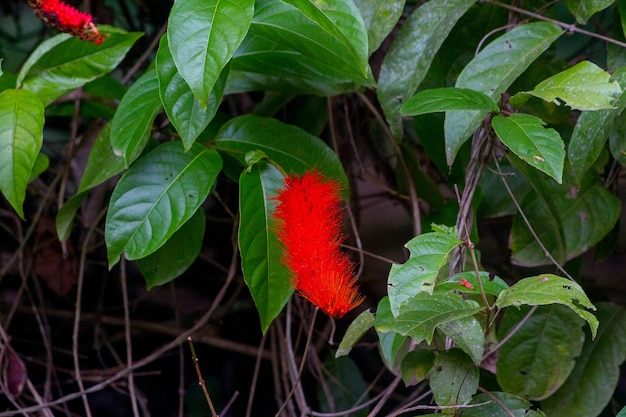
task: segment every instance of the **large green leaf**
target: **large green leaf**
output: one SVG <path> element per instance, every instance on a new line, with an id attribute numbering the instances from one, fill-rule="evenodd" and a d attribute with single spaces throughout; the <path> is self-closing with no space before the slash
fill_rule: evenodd
<path id="1" fill-rule="evenodd" d="M 181 142 L 169 142 L 160 145 L 134 163 L 118 183 L 112 195 L 107 214 L 105 231 L 109 268 L 114 267 L 123 252 L 127 260 L 140 259 L 149 255 L 161 247 L 196 211 L 205 200 L 222 166 L 222 160 L 217 152 L 196 144 L 186 153 Z"/>
<path id="2" fill-rule="evenodd" d="M 448 255 L 463 242 L 451 234 L 436 232 L 431 232 L 420 235 L 410 240 L 405 246 L 410 252 L 410 258 L 403 264 L 394 264 L 391 268 L 388 279 L 388 291 L 391 310 L 394 316 L 398 315 L 403 303 L 421 292 L 432 293 L 434 289 L 440 269 L 445 266 Z"/>
<path id="3" fill-rule="evenodd" d="M 551 45 L 563 32 L 557 25 L 545 22 L 537 22 L 518 26 L 495 40 L 488 45 L 463 69 L 456 82 L 456 87 L 466 88 L 482 92 L 494 100 L 499 100 L 501 95 L 543 51 Z M 447 162 L 451 166 L 459 149 L 478 127 L 488 111 L 455 111 L 446 113 L 446 118 L 444 126 Z"/>
<path id="4" fill-rule="evenodd" d="M 204 235 L 206 222 L 204 212 L 200 209 L 195 212 L 193 216 L 178 229 L 167 241 L 164 245 L 151 254 L 138 260 L 137 264 L 146 282 L 148 290 L 155 286 L 165 284 L 175 279 L 188 269 L 197 258 L 201 251 Z"/>
<path id="5" fill-rule="evenodd" d="M 618 383 L 620 372 L 620 366 L 626 358 L 626 311 L 623 307 L 606 303 L 599 303 L 597 314 L 600 324 L 597 337 L 593 340 L 587 338 L 572 372 L 564 384 L 551 396 L 542 402 L 542 408 L 551 416 L 585 417 L 598 416 L 609 402 Z"/>
<path id="6" fill-rule="evenodd" d="M 353 408 L 357 404 L 364 402 L 363 397 L 363 393 L 367 391 L 367 386 L 360 372 L 359 368 L 350 357 L 344 357 L 336 358 L 332 355 L 328 355 L 324 363 L 324 371 L 322 374 L 325 380 L 322 384 L 318 385 L 317 392 L 317 397 L 320 404 L 321 411 L 325 413 L 333 413 L 335 416 L 339 412 Z M 341 413 L 341 415 L 352 417 L 367 417 L 369 412 L 367 408 L 362 409 L 348 413 Z M 323 386 L 328 389 L 322 389 Z"/>
<path id="7" fill-rule="evenodd" d="M 571 13 L 575 16 L 578 23 L 582 24 L 586 24 L 589 18 L 596 13 L 606 8 L 615 2 L 615 0 L 566 0 L 566 4 Z"/>
<path id="8" fill-rule="evenodd" d="M 38 96 L 27 90 L 8 89 L 0 93 L 0 190 L 10 204 L 20 217 L 24 219 L 23 204 L 26 194 L 26 188 L 30 179 L 43 141 L 44 105 Z"/>
<path id="9" fill-rule="evenodd" d="M 540 240 L 556 261 L 562 264 L 567 260 L 579 255 L 595 245 L 609 233 L 617 221 L 620 210 L 620 201 L 604 187 L 597 175 L 590 171 L 585 174 L 580 185 L 576 185 L 568 169 L 561 185 L 523 163 L 516 163 L 517 167 L 532 184 L 534 191 L 527 194 L 520 206 Z M 519 214 L 514 220 L 511 232 L 511 249 L 513 253 L 513 262 L 527 266 L 547 264 L 551 262 Z"/>
<path id="10" fill-rule="evenodd" d="M 584 291 L 576 282 L 551 274 L 545 274 L 537 276 L 524 278 L 502 292 L 497 299 L 495 305 L 499 308 L 504 308 L 510 306 L 560 304 L 567 306 L 583 319 L 587 321 L 591 329 L 592 335 L 595 337 L 598 326 L 598 320 L 590 311 L 596 310 L 595 306 L 591 303 Z"/>
<path id="11" fill-rule="evenodd" d="M 215 143 L 217 149 L 237 158 L 243 165 L 246 154 L 251 151 L 260 150 L 285 171 L 292 173 L 303 173 L 312 169 L 318 169 L 328 177 L 339 180 L 344 189 L 344 195 L 348 196 L 348 180 L 337 155 L 320 139 L 295 126 L 289 125 L 272 118 L 265 118 L 252 115 L 247 115 L 235 118 L 224 124 L 218 133 Z"/>
<path id="12" fill-rule="evenodd" d="M 425 90 L 414 95 L 403 104 L 400 110 L 403 116 L 411 116 L 435 112 L 458 110 L 484 110 L 496 112 L 499 110 L 498 105 L 489 97 L 482 93 L 467 89 L 452 87 Z"/>
<path id="13" fill-rule="evenodd" d="M 344 356 L 348 354 L 354 346 L 366 332 L 374 326 L 375 315 L 368 309 L 363 311 L 355 318 L 346 331 L 337 349 L 335 356 L 336 357 Z"/>
<path id="14" fill-rule="evenodd" d="M 577 110 L 590 110 L 612 109 L 618 95 L 623 92 L 617 80 L 610 81 L 611 75 L 600 67 L 588 61 L 583 61 L 561 72 L 546 79 L 540 83 L 532 90 L 519 93 L 511 98 L 511 103 L 519 108 L 528 97 L 534 96 L 557 105 L 563 103 Z"/>
<path id="15" fill-rule="evenodd" d="M 617 160 L 622 166 L 626 166 L 626 113 L 623 113 L 614 119 L 614 122 L 611 126 L 609 133 L 609 146 L 611 154 L 615 160 Z M 570 141 L 570 147 L 572 146 Z"/>
<path id="16" fill-rule="evenodd" d="M 615 118 L 622 113 L 626 106 L 626 93 L 622 93 L 615 108 L 604 110 L 582 112 L 578 119 L 570 140 L 568 147 L 568 158 L 577 181 L 579 182 L 586 171 L 593 166 L 604 148 Z M 622 86 L 626 86 L 626 68 L 622 68 L 614 73 L 613 77 L 617 83 Z"/>
<path id="17" fill-rule="evenodd" d="M 389 369 L 396 370 L 407 353 L 407 348 L 409 344 L 409 338 L 394 331 L 382 330 L 377 327 L 380 325 L 385 328 L 385 323 L 393 321 L 393 316 L 390 309 L 389 296 L 382 297 L 377 306 L 374 324 L 379 340 L 379 348 L 381 356 Z"/>
<path id="18" fill-rule="evenodd" d="M 465 353 L 458 349 L 450 349 L 452 350 L 442 352 L 436 357 L 434 365 L 430 372 L 430 386 L 437 405 L 442 406 L 448 406 L 463 405 L 469 403 L 476 392 L 479 384 L 479 369 Z"/>
<path id="19" fill-rule="evenodd" d="M 99 30 L 108 35 L 107 39 L 100 45 L 78 39 L 64 34 L 60 34 L 41 43 L 24 64 L 18 76 L 18 85 L 37 94 L 46 105 L 66 93 L 110 72 L 118 65 L 135 42 L 143 34 L 139 33 L 128 33 L 121 30 L 99 24 Z"/>
<path id="20" fill-rule="evenodd" d="M 435 0 L 424 3 L 409 16 L 400 29 L 383 61 L 378 80 L 379 86 L 377 94 L 392 132 L 396 138 L 402 137 L 402 126 L 399 111 L 403 103 L 414 93 L 425 77 L 434 57 L 456 23 L 477 0 Z"/>
<path id="21" fill-rule="evenodd" d="M 265 90 L 290 91 L 294 93 L 306 91 L 317 94 L 354 90 L 354 83 L 373 84 L 368 72 L 363 72 L 368 63 L 360 58 L 355 61 L 354 46 L 331 33 L 339 29 L 335 23 L 321 12 L 320 21 L 326 21 L 326 27 L 312 20 L 296 7 L 278 0 L 261 0 L 256 2 L 254 19 L 249 32 L 233 58 L 231 78 L 235 76 L 240 85 L 234 89 L 241 91 L 248 83 L 248 88 L 256 87 Z M 365 33 L 359 18 L 345 17 L 360 28 L 349 29 Z M 340 0 L 332 0 L 340 10 L 352 10 L 354 5 L 343 4 Z M 359 56 L 367 53 L 365 43 L 361 48 L 366 49 L 359 52 Z M 232 91 L 234 87 L 228 86 L 227 91 Z"/>
<path id="22" fill-rule="evenodd" d="M 122 156 L 128 166 L 141 155 L 149 139 L 155 117 L 163 109 L 159 94 L 159 84 L 156 69 L 152 67 L 132 85 L 122 99 L 111 123 L 110 142 L 115 154 Z"/>
<path id="23" fill-rule="evenodd" d="M 498 338 L 502 339 L 515 329 L 513 336 L 499 348 L 496 366 L 496 376 L 501 388 L 507 392 L 534 400 L 546 398 L 558 389 L 568 377 L 574 366 L 576 357 L 580 354 L 584 341 L 583 322 L 569 309 L 560 305 L 540 306 L 529 319 L 518 329 L 516 327 L 528 312 L 528 307 L 507 309 L 498 332 Z"/>
<path id="24" fill-rule="evenodd" d="M 406 0 L 396 0 L 392 1 L 384 0 L 354 0 L 363 19 L 365 27 L 367 31 L 368 47 L 368 56 L 376 51 L 395 26 L 403 11 Z"/>
<path id="25" fill-rule="evenodd" d="M 174 62 L 179 73 L 191 89 L 202 110 L 207 108 L 211 93 L 220 74 L 231 58 L 248 31 L 253 16 L 254 6 L 254 0 L 176 0 L 169 14 L 167 37 Z"/>
<path id="26" fill-rule="evenodd" d="M 503 143 L 517 156 L 530 165 L 544 172 L 558 182 L 562 183 L 562 178 L 565 155 L 564 143 L 557 131 L 551 128 L 544 128 L 545 122 L 536 116 L 521 113 L 517 113 L 508 117 L 496 116 L 491 120 L 495 132 Z"/>
<path id="27" fill-rule="evenodd" d="M 483 330 L 478 320 L 474 317 L 468 316 L 457 320 L 441 324 L 439 328 L 442 332 L 454 342 L 456 346 L 462 350 L 470 357 L 474 364 L 479 365 L 482 360 L 484 349 L 485 339 Z"/>
<path id="28" fill-rule="evenodd" d="M 469 404 L 474 405 L 483 404 L 480 406 L 469 407 L 460 411 L 460 417 L 509 417 L 513 416 L 518 417 L 545 417 L 544 412 L 537 410 L 532 410 L 533 405 L 529 402 L 520 397 L 504 392 L 495 392 L 491 391 L 487 394 L 483 393 L 475 396 Z"/>
<path id="29" fill-rule="evenodd" d="M 167 40 L 167 36 L 162 36 L 156 58 L 156 66 L 159 83 L 159 95 L 169 119 L 178 132 L 186 150 L 190 148 L 200 134 L 208 125 L 215 115 L 222 100 L 228 71 L 227 67 L 222 71 L 216 80 L 213 88 L 210 93 L 206 108 L 202 109 L 199 102 L 194 97 L 193 92 L 177 70 L 172 57 Z"/>
<path id="30" fill-rule="evenodd" d="M 403 335 L 407 335 L 414 339 L 415 344 L 425 340 L 428 344 L 432 341 L 435 329 L 442 324 L 473 315 L 481 311 L 482 307 L 472 300 L 465 300 L 460 294 L 452 293 L 441 293 L 431 294 L 422 291 L 405 302 L 401 307 L 398 315 L 394 317 L 390 311 L 377 311 L 376 322 L 376 329 L 381 332 L 395 332 Z"/>
<path id="31" fill-rule="evenodd" d="M 367 33 L 360 13 L 353 0 L 282 0 L 287 3 L 297 7 L 305 16 L 318 25 L 324 31 L 337 40 L 346 51 L 347 55 L 343 57 L 344 62 L 354 71 L 355 79 L 367 80 L 369 68 L 368 63 L 368 44 Z"/>
<path id="32" fill-rule="evenodd" d="M 240 177 L 240 223 L 238 240 L 242 259 L 242 268 L 245 281 L 250 291 L 260 316 L 262 331 L 266 332 L 271 323 L 281 311 L 293 293 L 294 289 L 291 279 L 291 273 L 281 261 L 282 255 L 282 249 L 275 232 L 276 228 L 275 221 L 272 216 L 276 203 L 275 198 L 283 184 L 283 176 L 276 168 L 266 162 L 262 161 L 245 170 Z"/>

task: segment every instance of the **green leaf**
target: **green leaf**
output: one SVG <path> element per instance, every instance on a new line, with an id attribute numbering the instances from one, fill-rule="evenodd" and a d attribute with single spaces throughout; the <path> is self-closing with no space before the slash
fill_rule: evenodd
<path id="1" fill-rule="evenodd" d="M 626 106 L 626 94 L 622 93 L 618 100 L 617 107 L 605 110 L 582 112 L 578 119 L 570 140 L 568 147 L 568 157 L 577 182 L 580 182 L 582 177 L 587 170 L 591 168 L 598 158 L 604 148 L 615 118 L 622 113 Z M 613 77 L 619 85 L 626 85 L 626 69 L 622 68 L 615 73 Z"/>
<path id="2" fill-rule="evenodd" d="M 332 355 L 328 355 L 324 363 L 324 371 L 322 374 L 325 380 L 317 389 L 317 395 L 322 413 L 335 413 L 351 409 L 360 402 L 363 402 L 363 393 L 367 391 L 367 387 L 358 367 L 350 357 L 346 357 L 336 358 Z M 369 414 L 367 407 L 360 410 L 349 413 L 341 413 L 341 415 L 352 417 L 365 417 Z M 322 390 L 322 385 L 328 388 Z"/>
<path id="3" fill-rule="evenodd" d="M 222 167 L 222 160 L 217 152 L 196 143 L 188 152 L 184 152 L 181 142 L 168 142 L 160 145 L 134 163 L 120 180 L 112 194 L 106 219 L 105 234 L 108 255 L 109 269 L 114 266 L 123 252 L 127 260 L 141 259 L 156 251 L 191 217 L 205 200 Z"/>
<path id="4" fill-rule="evenodd" d="M 79 185 L 78 193 L 89 190 L 94 187 L 122 172 L 126 169 L 126 163 L 123 157 L 115 154 L 111 144 L 111 123 L 107 123 L 102 129 L 98 135 L 89 153 L 88 160 Z"/>
<path id="5" fill-rule="evenodd" d="M 448 291 L 461 291 L 466 294 L 480 294 L 480 287 L 475 273 L 470 271 L 456 274 L 448 280 L 437 285 L 435 290 L 443 292 Z M 480 275 L 484 290 L 486 294 L 497 296 L 504 290 L 509 287 L 507 283 L 497 276 L 491 278 L 489 272 L 480 271 Z M 460 283 L 463 280 L 469 282 L 473 288 L 468 288 Z"/>
<path id="6" fill-rule="evenodd" d="M 410 252 L 410 258 L 403 264 L 394 264 L 391 268 L 388 279 L 388 291 L 392 314 L 397 316 L 403 303 L 420 293 L 424 292 L 432 294 L 440 269 L 444 267 L 448 257 L 452 250 L 459 246 L 462 242 L 452 234 L 433 232 L 420 235 L 410 240 L 405 246 Z"/>
<path id="7" fill-rule="evenodd" d="M 504 308 L 510 306 L 560 304 L 567 306 L 588 323 L 591 329 L 592 336 L 595 337 L 598 326 L 598 320 L 589 310 L 594 311 L 597 309 L 590 301 L 582 288 L 575 282 L 565 278 L 550 274 L 543 274 L 535 276 L 522 279 L 501 293 L 497 299 L 495 305 L 499 308 Z"/>
<path id="8" fill-rule="evenodd" d="M 377 308 L 374 325 L 379 338 L 379 347 L 381 356 L 389 369 L 393 370 L 397 368 L 407 353 L 409 337 L 401 335 L 396 332 L 378 329 L 381 324 L 384 328 L 385 322 L 393 321 L 393 316 L 390 309 L 389 296 L 384 296 L 379 302 Z"/>
<path id="9" fill-rule="evenodd" d="M 238 240 L 242 259 L 242 268 L 245 281 L 250 291 L 260 316 L 262 331 L 266 332 L 272 322 L 282 310 L 294 291 L 292 282 L 291 273 L 281 261 L 282 255 L 282 247 L 275 233 L 276 227 L 275 221 L 272 216 L 276 203 L 275 198 L 283 184 L 283 175 L 271 164 L 261 161 L 243 172 L 240 177 L 240 223 Z"/>
<path id="10" fill-rule="evenodd" d="M 566 0 L 567 7 L 572 14 L 576 17 L 576 21 L 581 24 L 586 24 L 590 17 L 596 13 L 608 7 L 616 1 L 614 0 Z"/>
<path id="11" fill-rule="evenodd" d="M 211 94 L 220 74 L 230 60 L 238 46 L 244 38 L 252 20 L 255 0 L 176 0 L 169 14 L 167 37 L 173 59 L 179 73 L 191 89 L 202 110 L 206 110 Z"/>
<path id="12" fill-rule="evenodd" d="M 482 307 L 472 300 L 465 300 L 461 295 L 454 293 L 442 293 L 432 294 L 421 292 L 409 299 L 401 306 L 399 314 L 395 317 L 390 312 L 382 314 L 379 310 L 376 319 L 376 329 L 382 332 L 396 332 L 402 335 L 408 335 L 417 343 L 424 341 L 431 343 L 436 328 L 442 324 L 473 315 L 482 310 Z"/>
<path id="13" fill-rule="evenodd" d="M 337 179 L 342 185 L 344 190 L 344 196 L 348 197 L 348 181 L 338 156 L 322 140 L 297 127 L 283 123 L 273 118 L 265 118 L 252 115 L 246 115 L 235 118 L 224 124 L 218 133 L 215 145 L 217 149 L 237 158 L 244 165 L 245 156 L 248 152 L 258 150 L 262 151 L 275 163 L 288 173 L 303 173 L 314 169 L 318 169 L 329 178 Z"/>
<path id="14" fill-rule="evenodd" d="M 24 220 L 23 204 L 26 194 L 26 188 L 31 177 L 43 140 L 44 106 L 39 97 L 27 90 L 8 89 L 0 92 L 0 190 L 19 216 Z"/>
<path id="15" fill-rule="evenodd" d="M 73 196 L 63 203 L 57 214 L 55 221 L 58 239 L 61 241 L 65 241 L 70 237 L 75 216 L 84 201 L 88 196 L 88 192 L 81 192 Z"/>
<path id="16" fill-rule="evenodd" d="M 609 145 L 611 154 L 622 166 L 626 166 L 626 113 L 623 113 L 614 119 L 614 122 L 611 126 L 609 133 Z"/>
<path id="17" fill-rule="evenodd" d="M 626 417 L 626 406 L 622 408 L 616 416 L 617 417 Z"/>
<path id="18" fill-rule="evenodd" d="M 626 311 L 623 307 L 606 303 L 600 303 L 596 314 L 600 323 L 597 336 L 594 340 L 587 338 L 573 370 L 561 388 L 548 398 L 542 402 L 542 408 L 550 416 L 586 417 L 599 415 L 610 401 L 618 383 L 620 372 L 620 366 L 626 358 Z"/>
<path id="19" fill-rule="evenodd" d="M 402 137 L 402 121 L 399 113 L 402 105 L 417 89 L 425 77 L 436 54 L 456 23 L 477 0 L 438 0 L 424 3 L 411 14 L 403 24 L 399 31 L 383 61 L 378 79 L 379 86 L 377 95 L 394 137 L 398 138 Z"/>
<path id="20" fill-rule="evenodd" d="M 474 364 L 479 365 L 482 360 L 484 349 L 485 339 L 482 327 L 476 318 L 469 316 L 457 320 L 441 324 L 438 328 L 457 345 L 456 346 L 462 350 L 470 357 Z"/>
<path id="21" fill-rule="evenodd" d="M 480 406 L 463 409 L 461 415 L 463 417 L 509 417 L 512 415 L 516 417 L 545 417 L 544 413 L 537 410 L 531 410 L 533 405 L 524 399 L 506 392 L 494 392 L 492 391 L 488 394 L 482 393 L 474 397 L 469 405 L 484 404 Z"/>
<path id="22" fill-rule="evenodd" d="M 142 34 L 136 32 L 128 33 L 115 28 L 103 25 L 98 25 L 99 31 L 108 35 L 107 39 L 100 45 L 75 38 L 65 34 L 60 34 L 41 43 L 24 64 L 18 76 L 18 86 L 33 92 L 47 105 L 64 94 L 112 71 L 122 60 L 128 51 Z"/>
<path id="23" fill-rule="evenodd" d="M 434 364 L 436 356 L 433 350 L 417 349 L 407 353 L 401 363 L 401 375 L 406 386 L 414 385 L 425 379 L 432 368 Z"/>
<path id="24" fill-rule="evenodd" d="M 400 111 L 403 116 L 412 116 L 436 112 L 459 110 L 476 110 L 498 112 L 498 105 L 491 98 L 480 92 L 461 88 L 452 87 L 448 88 L 441 88 L 422 91 L 413 96 L 402 105 Z"/>
<path id="25" fill-rule="evenodd" d="M 355 3 L 363 19 L 365 27 L 367 31 L 368 47 L 368 55 L 371 56 L 380 46 L 394 28 L 403 12 L 406 0 L 389 1 L 387 0 L 356 0 Z"/>
<path id="26" fill-rule="evenodd" d="M 179 134 L 186 150 L 188 150 L 215 115 L 221 103 L 228 74 L 227 67 L 222 71 L 216 80 L 213 88 L 210 92 L 206 108 L 202 109 L 199 102 L 195 98 L 189 86 L 177 70 L 172 57 L 167 40 L 167 36 L 162 36 L 156 58 L 156 67 L 159 84 L 159 92 L 162 103 L 168 117 Z"/>
<path id="27" fill-rule="evenodd" d="M 496 375 L 499 385 L 504 391 L 533 400 L 543 399 L 549 396 L 560 387 L 569 375 L 582 348 L 584 340 L 583 323 L 571 310 L 559 305 L 552 305 L 538 308 L 530 318 L 518 329 L 516 327 L 528 312 L 530 308 L 514 309 L 507 309 L 497 334 L 500 340 L 515 330 L 513 336 L 499 348 L 496 366 Z"/>
<path id="28" fill-rule="evenodd" d="M 612 109 L 618 95 L 623 92 L 617 80 L 610 81 L 611 75 L 600 67 L 588 61 L 583 61 L 559 73 L 552 76 L 539 83 L 533 90 L 522 93 L 529 94 L 560 106 L 562 101 L 573 109 L 580 110 L 591 110 Z"/>
<path id="29" fill-rule="evenodd" d="M 146 281 L 147 289 L 153 288 L 154 286 L 163 285 L 175 279 L 188 269 L 198 256 L 201 250 L 205 231 L 205 219 L 204 212 L 200 209 L 195 212 L 193 216 L 178 229 L 167 241 L 164 245 L 151 254 L 143 258 L 138 260 L 137 264 Z"/>
<path id="30" fill-rule="evenodd" d="M 366 332 L 374 326 L 375 315 L 368 310 L 364 310 L 355 318 L 346 331 L 343 338 L 338 347 L 335 357 L 338 357 L 347 355 Z"/>
<path id="31" fill-rule="evenodd" d="M 575 184 L 571 174 L 566 176 L 563 183 L 559 185 L 549 178 L 524 164 L 516 163 L 517 167 L 531 183 L 534 189 L 522 200 L 521 207 L 540 240 L 558 263 L 562 264 L 567 260 L 574 258 L 600 242 L 612 229 L 617 221 L 620 210 L 620 201 L 613 194 L 606 190 L 597 175 L 591 171 L 586 173 L 579 186 Z M 552 263 L 530 231 L 522 217 L 518 215 L 514 220 L 511 232 L 511 241 L 510 246 L 513 253 L 513 262 L 520 265 L 534 266 Z"/>
<path id="32" fill-rule="evenodd" d="M 469 403 L 476 392 L 478 388 L 479 380 L 479 368 L 475 366 L 468 356 L 459 349 L 452 349 L 440 353 L 435 360 L 434 366 L 430 372 L 430 386 L 432 390 L 435 401 L 439 406 L 450 406 L 463 405 Z"/>
<path id="33" fill-rule="evenodd" d="M 482 92 L 494 100 L 499 100 L 501 95 L 526 69 L 529 65 L 543 53 L 563 32 L 557 25 L 545 22 L 536 22 L 518 26 L 493 41 L 488 45 L 463 69 L 456 82 L 456 87 L 469 89 Z M 484 111 L 455 111 L 446 113 L 444 128 L 446 147 L 446 152 L 448 165 L 452 165 L 459 149 L 478 127 L 488 112 Z"/>
<path id="34" fill-rule="evenodd" d="M 562 183 L 562 178 L 565 155 L 564 143 L 557 131 L 551 128 L 545 128 L 545 122 L 539 118 L 528 114 L 518 113 L 508 117 L 496 116 L 491 120 L 495 132 L 503 143 L 516 155 L 524 161 L 555 179 L 558 183 Z"/>
<path id="35" fill-rule="evenodd" d="M 132 85 L 122 99 L 111 123 L 110 143 L 115 154 L 123 157 L 127 166 L 140 156 L 150 136 L 154 119 L 163 109 L 159 94 L 159 84 L 156 71 L 153 66 Z"/>
<path id="36" fill-rule="evenodd" d="M 282 0 L 287 3 L 297 7 L 305 16 L 318 25 L 325 32 L 340 42 L 341 46 L 346 50 L 347 54 L 343 56 L 342 61 L 348 65 L 354 72 L 355 78 L 359 77 L 364 81 L 368 79 L 369 74 L 368 55 L 368 40 L 364 24 L 360 14 L 353 0 Z"/>

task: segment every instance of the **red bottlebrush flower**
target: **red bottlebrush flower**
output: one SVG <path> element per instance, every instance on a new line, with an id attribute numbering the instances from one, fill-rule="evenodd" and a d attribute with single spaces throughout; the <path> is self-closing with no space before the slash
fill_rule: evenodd
<path id="1" fill-rule="evenodd" d="M 92 15 L 78 10 L 60 0 L 28 0 L 29 5 L 34 9 L 36 15 L 42 20 L 51 26 L 63 32 L 68 33 L 81 39 L 95 43 L 99 45 L 102 43 L 106 35 L 100 34 L 92 20 Z"/>
<path id="2" fill-rule="evenodd" d="M 285 249 L 283 262 L 293 273 L 293 284 L 298 293 L 320 308 L 331 317 L 340 318 L 363 301 L 363 297 L 358 293 L 352 264 L 346 254 L 341 251 L 341 204 L 340 187 L 337 182 L 326 180 L 320 172 L 310 172 L 300 176 L 287 176 L 284 187 L 276 198 L 278 202 L 274 216 L 279 221 L 277 234 Z"/>

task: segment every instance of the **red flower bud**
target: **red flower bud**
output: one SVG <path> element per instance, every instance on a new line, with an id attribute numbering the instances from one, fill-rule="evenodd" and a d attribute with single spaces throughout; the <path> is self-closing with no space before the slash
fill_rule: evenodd
<path id="1" fill-rule="evenodd" d="M 99 45 L 102 43 L 106 35 L 100 34 L 92 20 L 92 15 L 78 10 L 60 0 L 28 0 L 29 4 L 34 10 L 36 15 L 42 20 L 51 26 L 61 31 L 72 35 L 84 40 L 93 42 Z"/>
<path id="2" fill-rule="evenodd" d="M 341 196 L 339 184 L 335 181 L 326 180 L 320 172 L 310 172 L 300 176 L 287 176 L 283 189 L 276 198 L 278 202 L 274 215 L 278 222 L 277 234 L 285 250 L 283 262 L 293 273 L 293 284 L 298 293 L 320 308 L 331 317 L 340 318 L 363 301 L 363 297 L 357 291 L 353 266 L 348 257 L 340 248 L 341 240 Z"/>

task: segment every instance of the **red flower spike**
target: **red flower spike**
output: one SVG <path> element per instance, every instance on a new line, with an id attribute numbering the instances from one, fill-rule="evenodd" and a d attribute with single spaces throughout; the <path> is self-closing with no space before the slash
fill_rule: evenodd
<path id="1" fill-rule="evenodd" d="M 277 234 L 285 249 L 283 262 L 293 273 L 293 284 L 298 293 L 320 308 L 331 317 L 340 318 L 363 301 L 363 297 L 358 293 L 352 264 L 346 254 L 341 251 L 341 196 L 339 184 L 335 181 L 326 180 L 320 172 L 310 172 L 300 176 L 287 176 L 283 189 L 276 198 L 278 203 L 273 217 L 279 221 Z"/>
<path id="2" fill-rule="evenodd" d="M 36 15 L 42 20 L 51 26 L 63 32 L 70 34 L 86 41 L 94 42 L 99 46 L 107 36 L 103 34 L 100 34 L 92 20 L 92 15 L 78 10 L 60 0 L 28 0 L 29 5 L 34 9 Z"/>

